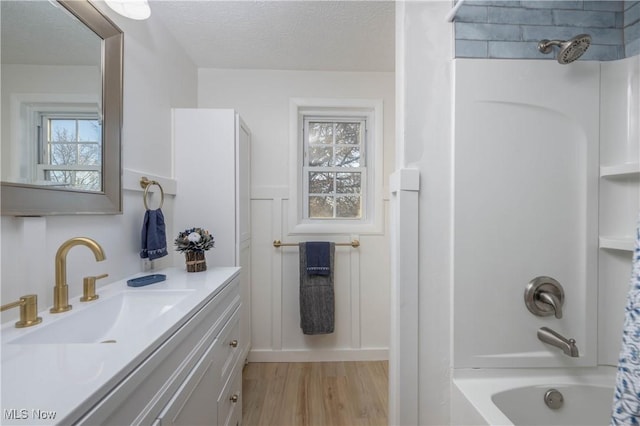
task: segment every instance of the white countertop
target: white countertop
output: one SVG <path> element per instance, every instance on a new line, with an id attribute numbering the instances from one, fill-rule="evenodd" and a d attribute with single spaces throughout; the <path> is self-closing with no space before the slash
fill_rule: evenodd
<path id="1" fill-rule="evenodd" d="M 64 313 L 50 314 L 47 308 L 38 314 L 44 319 L 42 324 L 22 329 L 15 328 L 12 322 L 2 326 L 0 409 L 0 424 L 19 424 L 23 425 L 42 424 L 69 424 L 76 421 L 125 377 L 146 357 L 171 335 L 206 303 L 223 289 L 240 270 L 236 267 L 215 267 L 203 272 L 188 273 L 183 269 L 173 268 L 138 274 L 128 278 L 153 274 L 166 274 L 166 281 L 136 288 L 127 286 L 126 279 L 96 289 L 101 298 L 95 302 L 79 302 L 78 298 L 71 299 L 72 310 Z M 45 325 L 85 309 L 91 309 L 92 304 L 104 301 L 125 291 L 146 292 L 158 290 L 190 290 L 186 296 L 170 309 L 142 329 L 135 330 L 131 335 L 112 344 L 90 343 L 58 344 L 13 344 L 8 342 L 32 332 Z"/>

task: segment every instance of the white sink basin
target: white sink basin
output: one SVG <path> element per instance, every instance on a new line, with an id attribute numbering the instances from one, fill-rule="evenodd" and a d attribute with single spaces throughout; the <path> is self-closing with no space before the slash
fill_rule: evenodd
<path id="1" fill-rule="evenodd" d="M 76 303 L 72 311 L 51 316 L 53 321 L 36 326 L 26 334 L 8 341 L 7 344 L 59 344 L 82 343 L 116 343 L 137 332 L 143 331 L 145 327 L 156 321 L 165 313 L 171 309 L 194 290 L 153 290 L 151 291 L 124 291 L 104 300 L 100 299 L 76 310 L 82 303 Z"/>

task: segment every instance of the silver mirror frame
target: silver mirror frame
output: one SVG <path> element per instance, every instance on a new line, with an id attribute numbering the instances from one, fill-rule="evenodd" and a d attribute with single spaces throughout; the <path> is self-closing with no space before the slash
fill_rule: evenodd
<path id="1" fill-rule="evenodd" d="M 102 84 L 103 122 L 103 191 L 94 193 L 70 190 L 63 190 L 16 183 L 1 182 L 0 193 L 0 210 L 2 215 L 17 216 L 73 215 L 78 214 L 122 214 L 121 165 L 121 143 L 123 84 L 123 32 L 87 0 L 58 0 L 58 2 L 105 41 L 103 43 Z"/>

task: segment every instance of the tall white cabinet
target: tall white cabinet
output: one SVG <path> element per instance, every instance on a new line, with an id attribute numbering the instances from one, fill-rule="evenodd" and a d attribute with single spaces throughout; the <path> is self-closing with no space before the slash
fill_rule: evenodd
<path id="1" fill-rule="evenodd" d="M 235 110 L 229 109 L 173 109 L 173 122 L 174 175 L 178 186 L 175 202 L 173 225 L 176 233 L 191 227 L 201 227 L 210 231 L 215 239 L 215 247 L 206 253 L 207 266 L 241 266 L 240 289 L 241 294 L 239 346 L 242 350 L 241 355 L 245 360 L 251 345 L 251 276 L 250 272 L 251 254 L 250 189 L 250 152 L 251 132 Z M 184 264 L 184 259 L 180 257 L 176 264 Z"/>

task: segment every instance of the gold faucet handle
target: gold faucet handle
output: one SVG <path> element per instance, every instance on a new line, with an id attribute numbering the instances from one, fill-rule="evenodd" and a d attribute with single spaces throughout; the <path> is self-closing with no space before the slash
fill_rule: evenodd
<path id="1" fill-rule="evenodd" d="M 88 276 L 83 279 L 83 295 L 80 299 L 81 302 L 93 301 L 99 298 L 95 291 L 95 286 L 96 280 L 104 278 L 109 275 L 105 273 L 97 276 Z"/>
<path id="2" fill-rule="evenodd" d="M 37 316 L 38 311 L 37 306 L 37 294 L 31 294 L 20 297 L 19 301 L 0 306 L 0 312 L 17 307 L 20 307 L 20 320 L 14 324 L 16 328 L 21 328 L 33 326 L 42 322 L 42 318 Z"/>

